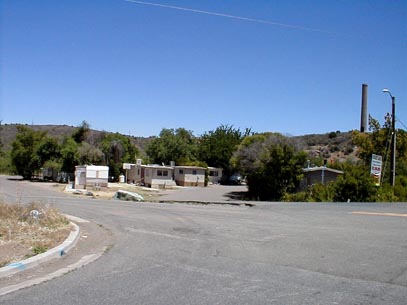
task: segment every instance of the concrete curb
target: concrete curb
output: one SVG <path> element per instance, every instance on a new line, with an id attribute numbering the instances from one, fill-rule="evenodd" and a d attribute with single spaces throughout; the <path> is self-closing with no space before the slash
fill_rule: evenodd
<path id="1" fill-rule="evenodd" d="M 43 277 L 26 281 L 13 285 L 1 288 L 0 289 L 0 296 L 2 296 L 18 290 L 42 283 L 43 282 L 48 281 L 63 275 L 67 273 L 82 267 L 94 261 L 103 255 L 103 252 L 97 254 L 87 255 L 83 257 L 77 262 L 54 272 Z"/>
<path id="2" fill-rule="evenodd" d="M 73 227 L 67 239 L 61 244 L 45 252 L 27 259 L 19 262 L 11 263 L 4 267 L 0 268 L 0 278 L 7 277 L 13 274 L 32 268 L 52 259 L 61 257 L 67 254 L 76 244 L 79 239 L 80 235 L 80 230 L 79 226 L 72 222 L 70 222 Z"/>

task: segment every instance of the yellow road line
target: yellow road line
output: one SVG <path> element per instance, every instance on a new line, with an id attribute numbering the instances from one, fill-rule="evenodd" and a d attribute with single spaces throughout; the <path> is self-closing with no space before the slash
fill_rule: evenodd
<path id="1" fill-rule="evenodd" d="M 407 217 L 407 214 L 399 213 L 385 213 L 373 212 L 357 211 L 353 211 L 355 212 L 351 212 L 351 214 L 358 215 L 363 215 L 378 216 L 382 216 L 399 217 Z"/>

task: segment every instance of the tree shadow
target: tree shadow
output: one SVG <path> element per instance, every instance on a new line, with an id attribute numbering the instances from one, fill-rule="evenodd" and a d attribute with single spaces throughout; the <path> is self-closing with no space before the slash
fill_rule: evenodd
<path id="1" fill-rule="evenodd" d="M 248 191 L 234 191 L 232 192 L 231 192 L 224 194 L 224 197 L 226 197 L 232 200 L 247 200 L 248 198 Z"/>

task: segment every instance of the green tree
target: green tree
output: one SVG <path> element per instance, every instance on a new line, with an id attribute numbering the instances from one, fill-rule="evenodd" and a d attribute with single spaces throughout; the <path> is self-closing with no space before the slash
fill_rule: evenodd
<path id="1" fill-rule="evenodd" d="M 333 194 L 333 200 L 339 202 L 344 202 L 348 201 L 357 202 L 372 202 L 376 201 L 376 197 L 378 189 L 375 184 L 374 179 L 370 175 L 369 169 L 365 166 L 361 165 L 358 166 L 352 165 L 346 168 L 343 176 L 339 177 L 334 184 Z"/>
<path id="2" fill-rule="evenodd" d="M 352 141 L 358 148 L 358 155 L 366 167 L 370 167 L 371 158 L 372 154 L 377 154 L 382 156 L 384 161 L 383 165 L 382 180 L 383 184 L 388 184 L 390 175 L 390 168 L 389 164 L 390 156 L 391 137 L 392 133 L 391 126 L 391 117 L 388 113 L 385 117 L 384 123 L 381 127 L 379 121 L 369 116 L 369 125 L 370 133 L 361 133 L 355 130 L 352 135 Z M 381 198 L 392 198 L 396 200 L 405 200 L 402 184 L 404 180 L 403 177 L 407 177 L 407 132 L 399 128 L 396 132 L 396 141 L 397 145 L 396 156 L 396 186 L 392 190 L 390 189 L 380 190 L 379 194 L 387 194 L 386 196 L 382 196 Z M 393 192 L 393 195 L 388 194 L 389 190 Z"/>
<path id="3" fill-rule="evenodd" d="M 85 141 L 86 137 L 90 130 L 90 125 L 84 120 L 77 128 L 74 132 L 73 131 L 72 137 L 76 143 L 80 144 L 81 143 L 84 141 Z"/>
<path id="4" fill-rule="evenodd" d="M 198 148 L 198 156 L 200 160 L 205 162 L 211 166 L 223 168 L 226 175 L 230 175 L 232 171 L 230 161 L 235 151 L 237 151 L 239 145 L 244 137 L 248 136 L 251 132 L 248 128 L 243 132 L 240 130 L 228 125 L 221 125 L 213 131 L 207 132 L 200 137 Z"/>
<path id="5" fill-rule="evenodd" d="M 132 144 L 129 138 L 117 133 L 114 134 L 106 134 L 102 141 L 101 146 L 101 150 L 104 154 L 105 158 L 105 164 L 109 166 L 109 175 L 114 177 L 116 181 L 122 171 L 122 167 L 123 163 L 134 163 L 136 157 L 139 153 L 137 147 Z"/>
<path id="6" fill-rule="evenodd" d="M 46 162 L 50 160 L 56 160 L 60 158 L 60 146 L 56 138 L 45 136 L 42 140 L 38 147 L 37 151 L 37 155 L 39 159 L 41 166 Z"/>
<path id="7" fill-rule="evenodd" d="M 242 174 L 246 175 L 249 191 L 249 196 L 262 200 L 280 200 L 287 194 L 296 191 L 303 176 L 303 167 L 307 158 L 306 154 L 298 149 L 292 140 L 277 133 L 264 133 L 246 137 L 242 142 L 233 158 L 233 162 Z"/>
<path id="8" fill-rule="evenodd" d="M 151 162 L 159 164 L 163 163 L 168 165 L 170 161 L 174 161 L 178 164 L 184 164 L 192 161 L 196 161 L 197 145 L 196 139 L 193 135 L 192 131 L 189 131 L 183 128 L 173 129 L 164 129 L 160 133 L 160 135 L 149 143 L 147 147 L 146 152 Z"/>
<path id="9" fill-rule="evenodd" d="M 96 165 L 103 164 L 105 157 L 103 151 L 97 147 L 93 146 L 86 142 L 82 142 L 78 149 L 80 163 L 83 164 L 92 164 Z"/>
<path id="10" fill-rule="evenodd" d="M 61 170 L 68 173 L 74 173 L 75 169 L 75 166 L 79 164 L 79 158 L 78 145 L 76 141 L 71 137 L 66 137 L 63 142 L 62 145 L 60 152 L 61 156 L 61 164 L 62 162 Z"/>
<path id="11" fill-rule="evenodd" d="M 4 173 L 8 174 L 12 172 L 12 166 L 10 154 L 10 151 L 6 151 L 4 150 L 3 137 L 3 131 L 2 122 L 0 119 L 0 173 Z"/>
<path id="12" fill-rule="evenodd" d="M 46 135 L 46 132 L 35 131 L 25 126 L 19 125 L 17 128 L 17 133 L 15 141 L 12 143 L 11 158 L 12 164 L 15 169 L 17 174 L 22 175 L 24 179 L 30 179 L 33 173 L 41 167 L 41 161 L 38 155 L 38 149 Z"/>

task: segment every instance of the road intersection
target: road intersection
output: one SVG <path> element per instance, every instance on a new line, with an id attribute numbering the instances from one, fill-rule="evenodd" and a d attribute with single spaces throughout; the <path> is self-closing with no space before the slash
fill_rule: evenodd
<path id="1" fill-rule="evenodd" d="M 97 260 L 79 269 L 44 283 L 17 291 L 0 297 L 0 304 L 260 304 L 406 304 L 407 292 L 407 218 L 399 215 L 407 214 L 407 204 L 335 203 L 324 204 L 304 203 L 262 203 L 253 207 L 225 205 L 202 205 L 179 203 L 134 203 L 78 198 L 38 188 L 34 184 L 6 180 L 1 177 L 0 194 L 5 198 L 16 198 L 15 191 L 19 192 L 20 200 L 38 200 L 53 204 L 65 213 L 89 220 L 95 226 L 89 230 L 89 237 L 78 242 L 77 259 L 93 253 L 92 248 L 102 249 L 108 245 L 108 250 Z"/>

